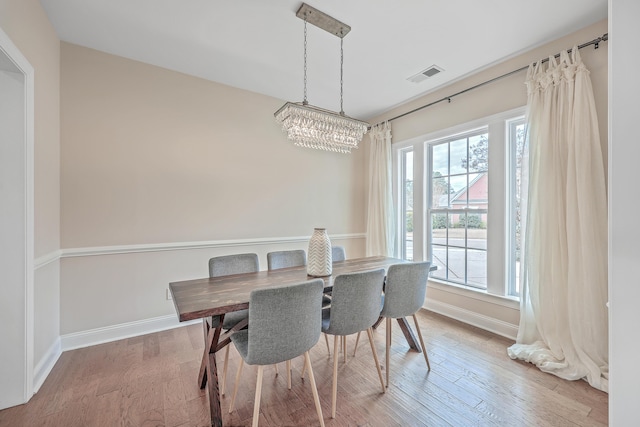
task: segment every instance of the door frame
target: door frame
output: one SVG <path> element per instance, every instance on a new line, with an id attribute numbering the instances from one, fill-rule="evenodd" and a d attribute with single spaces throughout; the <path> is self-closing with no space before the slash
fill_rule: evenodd
<path id="1" fill-rule="evenodd" d="M 25 351 L 24 370 L 25 374 L 24 383 L 24 402 L 29 401 L 33 394 L 34 386 L 33 382 L 34 360 L 34 69 L 26 58 L 15 45 L 1 27 L 0 30 L 0 53 L 4 53 L 24 75 L 24 119 L 24 170 L 25 174 L 24 178 L 25 222 L 25 228 L 23 233 L 25 241 L 24 266 L 24 281 L 23 285 L 25 298 L 24 338 Z"/>

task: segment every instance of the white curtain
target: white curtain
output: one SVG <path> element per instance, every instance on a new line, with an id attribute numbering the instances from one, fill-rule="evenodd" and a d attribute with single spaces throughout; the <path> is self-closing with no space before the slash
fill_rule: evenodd
<path id="1" fill-rule="evenodd" d="M 391 131 L 389 123 L 386 122 L 373 127 L 370 132 L 369 188 L 366 251 L 367 256 L 393 256 L 395 235 L 394 231 L 392 183 Z"/>
<path id="2" fill-rule="evenodd" d="M 528 163 L 524 158 L 523 183 L 528 179 L 528 194 L 522 193 L 523 220 L 521 266 L 521 310 L 520 325 L 516 343 L 508 349 L 509 356 L 533 363 L 542 370 L 570 380 L 585 378 L 595 388 L 608 391 L 607 245 L 607 222 L 605 176 L 595 106 L 589 74 L 575 46 L 570 54 L 562 52 L 558 61 L 550 56 L 547 69 L 539 62 L 530 66 L 526 83 L 528 91 L 527 124 Z"/>

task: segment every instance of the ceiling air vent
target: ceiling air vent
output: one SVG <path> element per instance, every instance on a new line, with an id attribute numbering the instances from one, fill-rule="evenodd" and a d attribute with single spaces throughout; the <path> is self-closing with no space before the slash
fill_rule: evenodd
<path id="1" fill-rule="evenodd" d="M 414 83 L 418 83 L 423 81 L 438 74 L 444 70 L 442 68 L 435 65 L 432 65 L 426 69 L 406 79 Z"/>

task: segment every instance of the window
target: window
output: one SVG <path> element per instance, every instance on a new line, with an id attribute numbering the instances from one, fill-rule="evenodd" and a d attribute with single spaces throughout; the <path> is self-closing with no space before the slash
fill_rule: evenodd
<path id="1" fill-rule="evenodd" d="M 488 132 L 484 129 L 466 135 L 453 137 L 430 144 L 429 169 L 431 171 L 428 215 L 430 219 L 431 231 L 430 235 L 432 263 L 439 268 L 431 276 L 446 281 L 483 289 L 487 287 L 487 232 L 488 192 Z"/>
<path id="2" fill-rule="evenodd" d="M 475 292 L 513 298 L 519 297 L 520 215 L 520 181 L 525 132 L 524 107 L 438 131 L 406 141 L 394 143 L 395 198 L 397 202 L 398 238 L 397 256 L 409 260 L 428 260 L 439 268 L 431 274 L 432 285 L 454 292 Z"/>

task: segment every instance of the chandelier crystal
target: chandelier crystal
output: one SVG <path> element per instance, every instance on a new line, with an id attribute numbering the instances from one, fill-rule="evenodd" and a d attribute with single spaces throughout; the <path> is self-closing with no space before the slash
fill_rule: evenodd
<path id="1" fill-rule="evenodd" d="M 341 153 L 350 153 L 352 149 L 356 149 L 369 127 L 368 123 L 348 117 L 343 110 L 343 38 L 350 31 L 350 27 L 304 3 L 295 15 L 305 21 L 304 32 L 304 99 L 301 103 L 286 102 L 274 115 L 276 120 L 282 127 L 288 138 L 297 146 Z M 335 112 L 310 105 L 307 100 L 307 25 L 307 21 L 341 38 L 340 85 L 340 113 Z"/>
<path id="2" fill-rule="evenodd" d="M 341 153 L 349 153 L 358 146 L 368 128 L 368 123 L 353 119 L 344 115 L 301 103 L 294 103 L 288 102 L 275 113 L 276 121 L 281 124 L 289 139 L 297 146 Z"/>

